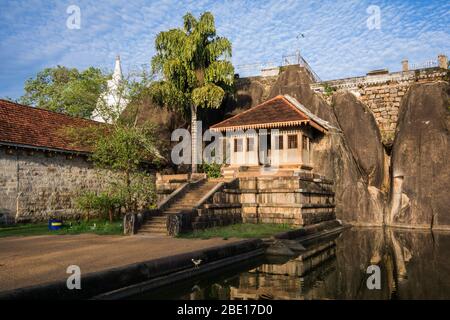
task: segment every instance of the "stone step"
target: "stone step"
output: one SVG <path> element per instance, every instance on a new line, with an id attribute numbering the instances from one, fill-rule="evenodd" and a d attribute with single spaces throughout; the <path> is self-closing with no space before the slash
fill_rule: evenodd
<path id="1" fill-rule="evenodd" d="M 166 233 L 167 231 L 167 230 L 166 226 L 162 227 L 156 226 L 142 226 L 139 230 L 139 234 L 140 232 L 155 233 Z"/>
<path id="2" fill-rule="evenodd" d="M 182 202 L 175 202 L 170 205 L 169 206 L 169 207 L 174 206 L 191 206 L 191 207 L 197 204 L 199 202 L 197 201 L 184 201 Z"/>
<path id="3" fill-rule="evenodd" d="M 159 215 L 157 216 L 153 216 L 148 219 L 148 221 L 155 221 L 164 220 L 164 221 L 168 218 L 164 215 Z"/>
<path id="4" fill-rule="evenodd" d="M 188 201 L 197 201 L 201 199 L 203 195 L 202 196 L 196 197 L 191 196 L 187 197 L 184 197 L 176 200 L 173 202 Z"/>
<path id="5" fill-rule="evenodd" d="M 166 220 L 161 220 L 159 221 L 149 221 L 142 225 L 142 227 L 147 226 L 166 226 Z"/>
<path id="6" fill-rule="evenodd" d="M 143 231 L 139 233 L 141 234 L 156 235 L 167 235 L 167 234 L 166 230 L 162 231 Z"/>
<path id="7" fill-rule="evenodd" d="M 163 212 L 168 215 L 171 214 L 177 214 L 181 211 L 177 210 L 167 210 Z"/>
<path id="8" fill-rule="evenodd" d="M 168 206 L 164 212 L 165 215 L 170 214 L 175 214 L 181 211 L 186 210 L 191 210 L 218 182 L 210 182 L 202 182 L 194 186 L 186 193 L 180 198 L 176 200 Z"/>
<path id="9" fill-rule="evenodd" d="M 176 211 L 176 212 L 183 211 L 188 211 L 193 209 L 193 207 L 191 206 L 178 206 L 176 207 L 171 207 L 167 208 L 165 212 Z"/>
<path id="10" fill-rule="evenodd" d="M 195 204 L 175 204 L 166 208 L 165 211 L 170 211 L 184 209 L 188 209 L 190 210 L 194 208 L 195 206 Z"/>

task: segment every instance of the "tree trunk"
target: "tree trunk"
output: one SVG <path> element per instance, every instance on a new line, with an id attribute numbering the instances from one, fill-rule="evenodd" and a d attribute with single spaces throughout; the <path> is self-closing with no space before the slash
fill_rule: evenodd
<path id="1" fill-rule="evenodd" d="M 127 200 L 126 207 L 127 213 L 130 212 L 131 208 L 132 208 L 131 193 L 131 185 L 130 172 L 127 170 L 125 174 L 126 176 L 126 188 L 127 196 L 126 194 Z"/>
<path id="2" fill-rule="evenodd" d="M 198 161 L 197 152 L 197 115 L 196 113 L 197 111 L 195 106 L 191 105 L 191 149 L 192 169 L 192 173 L 196 173 L 197 171 L 197 165 Z"/>
<path id="3" fill-rule="evenodd" d="M 111 224 L 113 221 L 113 210 L 110 206 L 109 211 L 109 218 Z"/>

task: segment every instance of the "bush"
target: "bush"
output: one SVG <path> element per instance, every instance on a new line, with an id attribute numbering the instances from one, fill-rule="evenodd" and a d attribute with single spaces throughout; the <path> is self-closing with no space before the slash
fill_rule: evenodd
<path id="1" fill-rule="evenodd" d="M 97 195 L 96 193 L 88 191 L 81 194 L 76 200 L 76 204 L 78 208 L 86 212 L 86 220 L 89 220 L 90 213 L 93 211 L 99 213 L 100 217 L 106 219 L 107 216 L 112 223 L 114 217 L 114 213 L 121 208 L 124 204 L 123 198 L 117 195 L 111 195 L 105 192 L 103 192 Z"/>
<path id="2" fill-rule="evenodd" d="M 96 199 L 97 195 L 93 192 L 87 191 L 88 192 L 84 192 L 79 196 L 77 197 L 75 201 L 76 203 L 76 207 L 85 212 L 85 217 L 88 221 L 90 217 L 90 213 L 95 210 L 96 204 Z"/>
<path id="3" fill-rule="evenodd" d="M 213 163 L 209 164 L 205 163 L 201 165 L 201 171 L 206 174 L 208 178 L 217 178 L 221 177 L 221 165 L 216 163 Z"/>

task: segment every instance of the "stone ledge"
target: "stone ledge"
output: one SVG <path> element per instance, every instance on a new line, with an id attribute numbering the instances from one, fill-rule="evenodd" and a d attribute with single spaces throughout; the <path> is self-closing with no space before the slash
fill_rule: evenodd
<path id="1" fill-rule="evenodd" d="M 278 239 L 291 239 L 304 238 L 307 236 L 317 236 L 326 232 L 333 232 L 334 229 L 338 230 L 343 227 L 339 221 L 335 220 L 330 220 L 332 221 L 327 221 L 312 225 L 307 226 L 296 230 L 289 231 L 275 235 L 273 238 Z"/>
<path id="2" fill-rule="evenodd" d="M 304 189 L 285 189 L 287 188 L 281 189 L 228 189 L 224 188 L 222 192 L 229 193 L 237 194 L 248 193 L 256 193 L 260 194 L 269 193 L 291 193 L 312 194 L 317 194 L 333 196 L 336 194 L 332 191 L 320 191 L 318 190 L 316 191 Z"/>
<path id="3" fill-rule="evenodd" d="M 241 208 L 242 206 L 242 204 L 238 203 L 225 203 L 221 204 L 206 204 L 204 205 L 204 209 L 211 209 L 232 208 Z"/>
<path id="4" fill-rule="evenodd" d="M 270 207 L 279 208 L 334 208 L 336 204 L 319 204 L 321 203 L 313 204 L 300 204 L 296 203 L 288 204 L 279 204 L 275 203 L 267 204 L 261 203 L 247 204 L 243 203 L 242 206 L 243 208 L 252 207 L 267 207 L 272 208 Z"/>

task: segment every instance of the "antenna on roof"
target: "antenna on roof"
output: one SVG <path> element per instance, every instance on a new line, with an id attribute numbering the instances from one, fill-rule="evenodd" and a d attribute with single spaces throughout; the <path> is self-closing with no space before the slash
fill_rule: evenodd
<path id="1" fill-rule="evenodd" d="M 300 64 L 301 59 L 300 50 L 300 39 L 305 38 L 305 37 L 304 33 L 300 33 L 296 36 L 296 40 L 298 41 L 296 53 L 297 64 Z"/>

